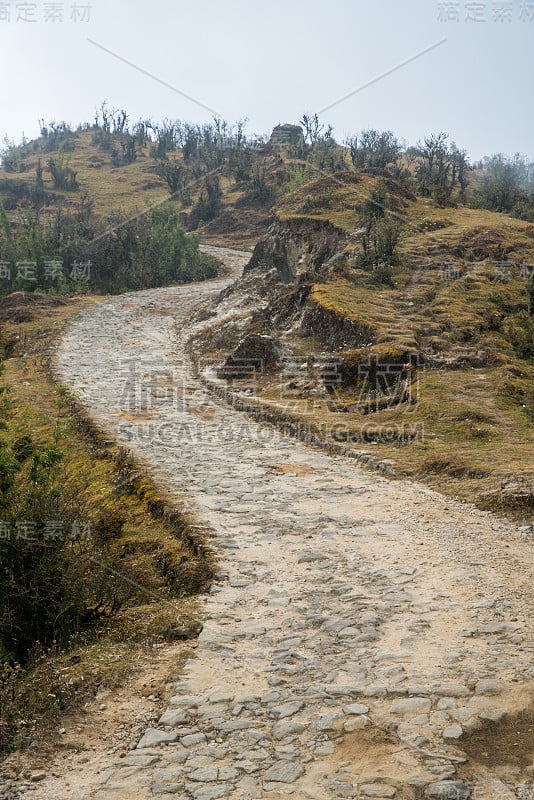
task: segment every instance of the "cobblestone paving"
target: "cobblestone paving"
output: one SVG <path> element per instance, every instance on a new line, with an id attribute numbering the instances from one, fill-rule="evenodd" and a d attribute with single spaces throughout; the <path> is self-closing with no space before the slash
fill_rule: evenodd
<path id="1" fill-rule="evenodd" d="M 195 657 L 190 660 L 157 727 L 148 729 L 129 755 L 96 774 L 87 773 L 84 800 L 192 798 L 196 800 L 282 798 L 416 797 L 467 798 L 474 787 L 461 779 L 463 738 L 483 720 L 497 720 L 527 704 L 527 690 L 534 677 L 531 628 L 532 545 L 517 527 L 410 482 L 393 481 L 284 437 L 213 401 L 195 378 L 185 345 L 189 330 L 181 322 L 196 304 L 224 287 L 226 280 L 197 285 L 145 291 L 114 298 L 82 313 L 71 325 L 58 351 L 57 366 L 65 383 L 78 393 L 99 424 L 142 458 L 158 481 L 181 498 L 185 491 L 198 517 L 212 529 L 222 574 L 205 602 L 206 619 Z M 477 798 L 506 797 L 504 784 L 480 772 Z M 238 272 L 249 255 L 223 250 L 224 259 Z M 47 794 L 46 781 L 32 797 L 71 797 L 68 793 Z"/>

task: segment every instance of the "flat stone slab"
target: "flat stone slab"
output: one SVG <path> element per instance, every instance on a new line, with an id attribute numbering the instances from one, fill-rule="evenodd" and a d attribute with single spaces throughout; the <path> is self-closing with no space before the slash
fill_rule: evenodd
<path id="1" fill-rule="evenodd" d="M 163 714 L 160 719 L 158 724 L 167 727 L 175 727 L 182 724 L 186 723 L 188 720 L 188 714 L 182 709 L 175 710 L 171 709 Z"/>
<path id="2" fill-rule="evenodd" d="M 394 703 L 390 708 L 390 713 L 402 716 L 410 716 L 412 717 L 423 714 L 428 714 L 431 708 L 431 700 L 427 698 L 419 698 L 415 697 L 413 698 L 401 699 Z"/>
<path id="3" fill-rule="evenodd" d="M 187 774 L 187 778 L 194 781 L 208 783 L 217 781 L 219 776 L 219 771 L 217 767 L 201 767 Z"/>
<path id="4" fill-rule="evenodd" d="M 446 780 L 433 783 L 428 785 L 425 790 L 425 796 L 431 800 L 470 800 L 472 793 L 472 789 L 466 782 L 458 780 Z"/>
<path id="5" fill-rule="evenodd" d="M 194 800 L 220 800 L 220 798 L 224 798 L 229 796 L 232 790 L 231 786 L 214 786 L 212 787 L 204 787 L 194 790 L 193 795 Z"/>
<path id="6" fill-rule="evenodd" d="M 303 701 L 293 701 L 276 706 L 271 709 L 271 713 L 277 717 L 278 719 L 282 719 L 293 716 L 303 709 L 304 705 Z"/>
<path id="7" fill-rule="evenodd" d="M 442 684 L 434 690 L 434 694 L 435 694 L 441 697 L 462 697 L 469 696 L 471 693 L 468 687 L 462 684 L 454 684 Z"/>
<path id="8" fill-rule="evenodd" d="M 306 730 L 306 726 L 295 721 L 287 720 L 280 720 L 273 725 L 272 730 L 272 734 L 275 739 L 280 740 L 290 736 L 298 735 Z"/>
<path id="9" fill-rule="evenodd" d="M 504 683 L 499 680 L 489 679 L 479 680 L 476 686 L 474 691 L 478 694 L 498 694 L 502 692 L 506 688 Z"/>
<path id="10" fill-rule="evenodd" d="M 174 742 L 178 739 L 178 733 L 165 731 L 153 728 L 148 728 L 137 746 L 137 749 L 141 749 L 159 746 Z"/>
<path id="11" fill-rule="evenodd" d="M 359 704 L 349 704 L 343 708 L 343 712 L 347 715 L 366 715 L 369 711 L 369 707 L 363 704 Z"/>
<path id="12" fill-rule="evenodd" d="M 447 739 L 456 740 L 462 738 L 463 734 L 463 729 L 461 725 L 457 724 L 451 724 L 444 729 L 442 733 L 442 738 Z"/>
<path id="13" fill-rule="evenodd" d="M 304 771 L 301 765 L 292 761 L 281 760 L 276 763 L 264 773 L 264 781 L 267 782 L 288 783 L 292 783 L 303 774 Z"/>
<path id="14" fill-rule="evenodd" d="M 386 798 L 390 799 L 395 798 L 397 791 L 395 787 L 385 784 L 375 783 L 377 784 L 365 784 L 360 786 L 360 793 L 366 797 L 377 798 Z"/>

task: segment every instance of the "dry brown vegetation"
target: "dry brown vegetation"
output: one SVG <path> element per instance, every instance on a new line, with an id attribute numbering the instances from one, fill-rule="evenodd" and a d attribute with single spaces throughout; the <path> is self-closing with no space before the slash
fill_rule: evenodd
<path id="1" fill-rule="evenodd" d="M 144 665 L 147 654 L 158 644 L 195 638 L 201 628 L 195 596 L 207 587 L 214 576 L 214 562 L 201 533 L 194 528 L 194 521 L 171 506 L 169 499 L 163 494 L 121 448 L 104 439 L 66 391 L 55 383 L 50 369 L 53 346 L 68 320 L 84 306 L 99 301 L 89 297 L 68 299 L 18 293 L 0 303 L 1 341 L 7 356 L 2 382 L 14 387 L 5 435 L 12 439 L 30 431 L 35 444 L 44 443 L 59 432 L 63 456 L 64 493 L 75 498 L 85 517 L 94 521 L 94 533 L 114 534 L 110 546 L 121 569 L 114 572 L 114 580 L 129 596 L 117 613 L 101 615 L 74 637 L 67 651 L 52 647 L 35 651 L 25 670 L 6 666 L 0 676 L 0 704 L 4 728 L 0 732 L 0 747 L 19 746 L 48 737 L 62 714 L 77 708 L 100 691 L 118 686 Z M 117 531 L 113 523 L 120 518 Z"/>
<path id="2" fill-rule="evenodd" d="M 375 176 L 341 173 L 307 184 L 279 201 L 273 210 L 282 227 L 290 223 L 291 231 L 308 229 L 312 218 L 333 225 L 347 237 L 335 264 L 286 286 L 277 298 L 278 314 L 256 317 L 250 330 L 280 336 L 287 350 L 300 358 L 334 356 L 341 359 L 344 382 L 331 393 L 287 385 L 287 375 L 261 377 L 254 386 L 255 401 L 326 432 L 338 430 L 334 439 L 394 466 L 396 474 L 423 480 L 441 491 L 529 521 L 534 507 L 534 381 L 533 340 L 527 280 L 520 274 L 521 263 L 534 264 L 534 225 L 505 215 L 463 207 L 439 208 L 432 200 L 415 197 L 388 180 L 386 209 L 402 222 L 398 264 L 392 269 L 392 282 L 383 283 L 357 260 L 362 248 L 357 234 L 362 206 L 382 179 Z M 416 362 L 411 389 L 415 402 L 391 403 L 371 414 L 357 379 L 358 367 L 376 358 L 381 363 Z M 307 293 L 307 325 L 289 334 L 281 333 L 295 323 L 295 298 Z M 360 338 L 360 345 L 342 346 L 334 334 L 336 328 Z M 510 262 L 512 267 L 504 277 L 499 275 L 499 263 Z M 445 262 L 452 262 L 454 273 L 448 274 Z"/>

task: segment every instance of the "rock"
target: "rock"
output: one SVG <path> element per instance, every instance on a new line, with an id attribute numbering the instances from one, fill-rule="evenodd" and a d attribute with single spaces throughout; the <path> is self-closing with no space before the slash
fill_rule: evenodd
<path id="1" fill-rule="evenodd" d="M 310 563 L 318 562 L 323 561 L 328 559 L 328 556 L 318 551 L 304 551 L 297 559 L 297 564 Z"/>
<path id="2" fill-rule="evenodd" d="M 462 684 L 443 684 L 433 691 L 435 694 L 441 697 L 461 697 L 468 696 L 470 693 L 468 687 Z"/>
<path id="3" fill-rule="evenodd" d="M 235 697 L 233 693 L 225 692 L 227 693 L 222 692 L 218 693 L 215 693 L 209 696 L 209 704 L 229 703 L 233 702 Z M 262 629 L 263 633 L 265 630 L 263 627 Z"/>
<path id="4" fill-rule="evenodd" d="M 360 629 L 350 626 L 339 631 L 338 636 L 341 638 L 346 638 L 359 637 L 360 633 Z"/>
<path id="5" fill-rule="evenodd" d="M 264 781 L 268 782 L 287 783 L 292 783 L 303 774 L 304 771 L 298 763 L 286 760 L 282 760 L 277 762 L 264 773 Z"/>
<path id="6" fill-rule="evenodd" d="M 364 689 L 363 694 L 366 697 L 372 697 L 387 696 L 387 687 L 382 684 L 374 684 L 369 686 Z"/>
<path id="7" fill-rule="evenodd" d="M 35 771 L 37 772 L 32 772 L 30 776 L 30 781 L 34 783 L 39 782 L 46 779 L 47 777 L 47 773 L 43 771 Z"/>
<path id="8" fill-rule="evenodd" d="M 393 704 L 390 709 L 390 713 L 402 716 L 415 716 L 429 713 L 431 708 L 431 699 L 415 697 L 413 698 L 401 699 Z"/>
<path id="9" fill-rule="evenodd" d="M 491 679 L 480 680 L 476 685 L 475 690 L 476 694 L 497 694 L 502 692 L 506 688 L 504 683 L 502 681 Z"/>
<path id="10" fill-rule="evenodd" d="M 154 747 L 176 741 L 178 738 L 178 733 L 169 732 L 149 727 L 136 747 L 139 749 Z"/>
<path id="11" fill-rule="evenodd" d="M 354 704 L 349 704 L 343 708 L 343 712 L 347 715 L 366 715 L 369 711 L 369 707 L 365 705 L 356 703 Z"/>
<path id="12" fill-rule="evenodd" d="M 183 771 L 181 767 L 167 767 L 155 770 L 153 774 L 153 778 L 156 783 L 160 785 L 170 785 L 179 782 L 183 777 Z"/>
<path id="13" fill-rule="evenodd" d="M 361 715 L 363 716 L 354 716 L 348 719 L 344 724 L 344 728 L 345 732 L 349 733 L 357 731 L 362 730 L 370 724 L 370 720 L 367 716 Z"/>
<path id="14" fill-rule="evenodd" d="M 333 754 L 335 750 L 334 744 L 331 742 L 325 742 L 325 743 L 317 745 L 314 750 L 314 755 L 321 756 L 328 756 Z"/>
<path id="15" fill-rule="evenodd" d="M 188 721 L 188 715 L 183 709 L 179 709 L 175 711 L 171 710 L 166 711 L 161 717 L 158 724 L 167 727 L 175 727 Z"/>
<path id="16" fill-rule="evenodd" d="M 153 795 L 158 796 L 162 794 L 171 794 L 175 795 L 181 790 L 182 786 L 181 784 L 156 784 L 151 785 L 151 791 Z"/>
<path id="17" fill-rule="evenodd" d="M 213 758 L 207 755 L 193 755 L 186 749 L 186 753 L 188 754 L 187 761 L 187 767 L 190 773 L 194 770 L 202 767 L 211 766 L 213 762 Z"/>
<path id="18" fill-rule="evenodd" d="M 197 744 L 206 743 L 206 736 L 201 733 L 196 734 L 188 734 L 181 737 L 180 741 L 185 747 L 189 747 L 197 745 Z"/>
<path id="19" fill-rule="evenodd" d="M 256 374 L 260 374 L 275 369 L 279 362 L 280 356 L 279 349 L 272 336 L 251 334 L 245 337 L 239 345 L 228 357 L 225 363 L 218 371 L 218 377 L 228 380 L 246 378 Z"/>
<path id="20" fill-rule="evenodd" d="M 202 698 L 197 696 L 183 695 L 176 695 L 170 698 L 169 704 L 172 706 L 195 709 L 202 704 Z"/>
<path id="21" fill-rule="evenodd" d="M 455 722 L 459 723 L 467 727 L 475 721 L 476 723 L 476 711 L 471 707 L 461 707 L 456 709 L 449 712 Z"/>
<path id="22" fill-rule="evenodd" d="M 425 790 L 425 796 L 433 800 L 469 800 L 472 793 L 471 787 L 463 781 L 459 780 L 446 780 L 433 783 L 428 785 Z"/>
<path id="23" fill-rule="evenodd" d="M 188 774 L 188 779 L 198 782 L 208 783 L 217 781 L 219 776 L 219 771 L 217 767 L 201 767 Z"/>
<path id="24" fill-rule="evenodd" d="M 338 714 L 326 714 L 328 715 L 323 715 L 317 719 L 312 723 L 313 727 L 318 730 L 325 731 L 332 730 L 336 721 L 342 717 Z"/>
<path id="25" fill-rule="evenodd" d="M 257 747 L 257 748 L 240 752 L 239 754 L 242 759 L 246 761 L 262 761 L 266 760 L 270 758 L 269 752 L 265 748 L 261 747 Z"/>
<path id="26" fill-rule="evenodd" d="M 396 795 L 396 788 L 387 784 L 375 783 L 377 784 L 365 784 L 360 786 L 360 793 L 366 797 L 385 798 L 394 798 Z"/>
<path id="27" fill-rule="evenodd" d="M 228 733 L 250 729 L 254 726 L 254 722 L 249 720 L 238 720 L 234 721 L 226 721 L 217 724 L 213 726 L 218 730 L 223 732 Z"/>
<path id="28" fill-rule="evenodd" d="M 406 723 L 402 723 L 398 725 L 396 733 L 398 737 L 401 742 L 407 742 L 413 744 L 420 738 L 419 730 L 412 725 Z"/>
<path id="29" fill-rule="evenodd" d="M 484 625 L 480 626 L 478 630 L 482 633 L 489 633 L 498 634 L 513 633 L 517 628 L 517 626 L 504 622 L 495 621 Z"/>
<path id="30" fill-rule="evenodd" d="M 463 731 L 462 726 L 456 723 L 448 726 L 443 730 L 442 735 L 443 739 L 460 739 L 463 735 Z"/>
<path id="31" fill-rule="evenodd" d="M 220 767 L 219 770 L 218 780 L 225 781 L 234 780 L 239 777 L 239 770 L 232 767 Z"/>
<path id="32" fill-rule="evenodd" d="M 297 735 L 305 731 L 305 725 L 292 721 L 286 721 L 282 720 L 275 723 L 272 728 L 272 734 L 275 739 L 280 740 L 293 735 Z"/>
<path id="33" fill-rule="evenodd" d="M 204 787 L 194 790 L 193 794 L 194 800 L 220 800 L 220 798 L 229 797 L 232 788 L 228 786 L 214 786 L 212 787 Z"/>
<path id="34" fill-rule="evenodd" d="M 479 717 L 483 720 L 497 723 L 502 721 L 507 717 L 507 712 L 503 710 L 495 709 L 496 710 L 489 709 L 491 710 L 484 710 L 479 713 Z"/>
<path id="35" fill-rule="evenodd" d="M 300 701 L 293 701 L 276 706 L 271 709 L 271 713 L 279 719 L 283 719 L 294 715 L 300 711 L 304 707 L 304 703 Z"/>
<path id="36" fill-rule="evenodd" d="M 135 751 L 134 751 L 123 759 L 120 764 L 123 766 L 131 766 L 148 767 L 153 765 L 157 763 L 160 759 L 160 755 L 136 755 Z"/>

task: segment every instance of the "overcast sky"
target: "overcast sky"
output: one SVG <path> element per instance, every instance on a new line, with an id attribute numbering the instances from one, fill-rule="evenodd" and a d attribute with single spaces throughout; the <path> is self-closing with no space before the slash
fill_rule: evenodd
<path id="1" fill-rule="evenodd" d="M 296 122 L 304 110 L 314 112 L 332 106 L 320 116 L 333 125 L 337 141 L 365 127 L 389 128 L 412 144 L 426 134 L 444 130 L 475 158 L 494 152 L 523 153 L 534 159 L 532 77 L 534 73 L 534 1 L 442 2 L 438 0 L 274 0 L 259 3 L 241 0 L 150 0 L 91 0 L 90 10 L 84 0 L 57 2 L 0 2 L 0 133 L 19 140 L 23 132 L 30 138 L 38 133 L 38 120 L 91 121 L 101 101 L 127 110 L 131 118 L 179 118 L 201 123 L 212 118 L 211 109 L 230 121 L 248 116 L 248 131 L 266 134 L 278 122 Z M 148 72 L 177 91 L 140 72 L 121 58 Z"/>

